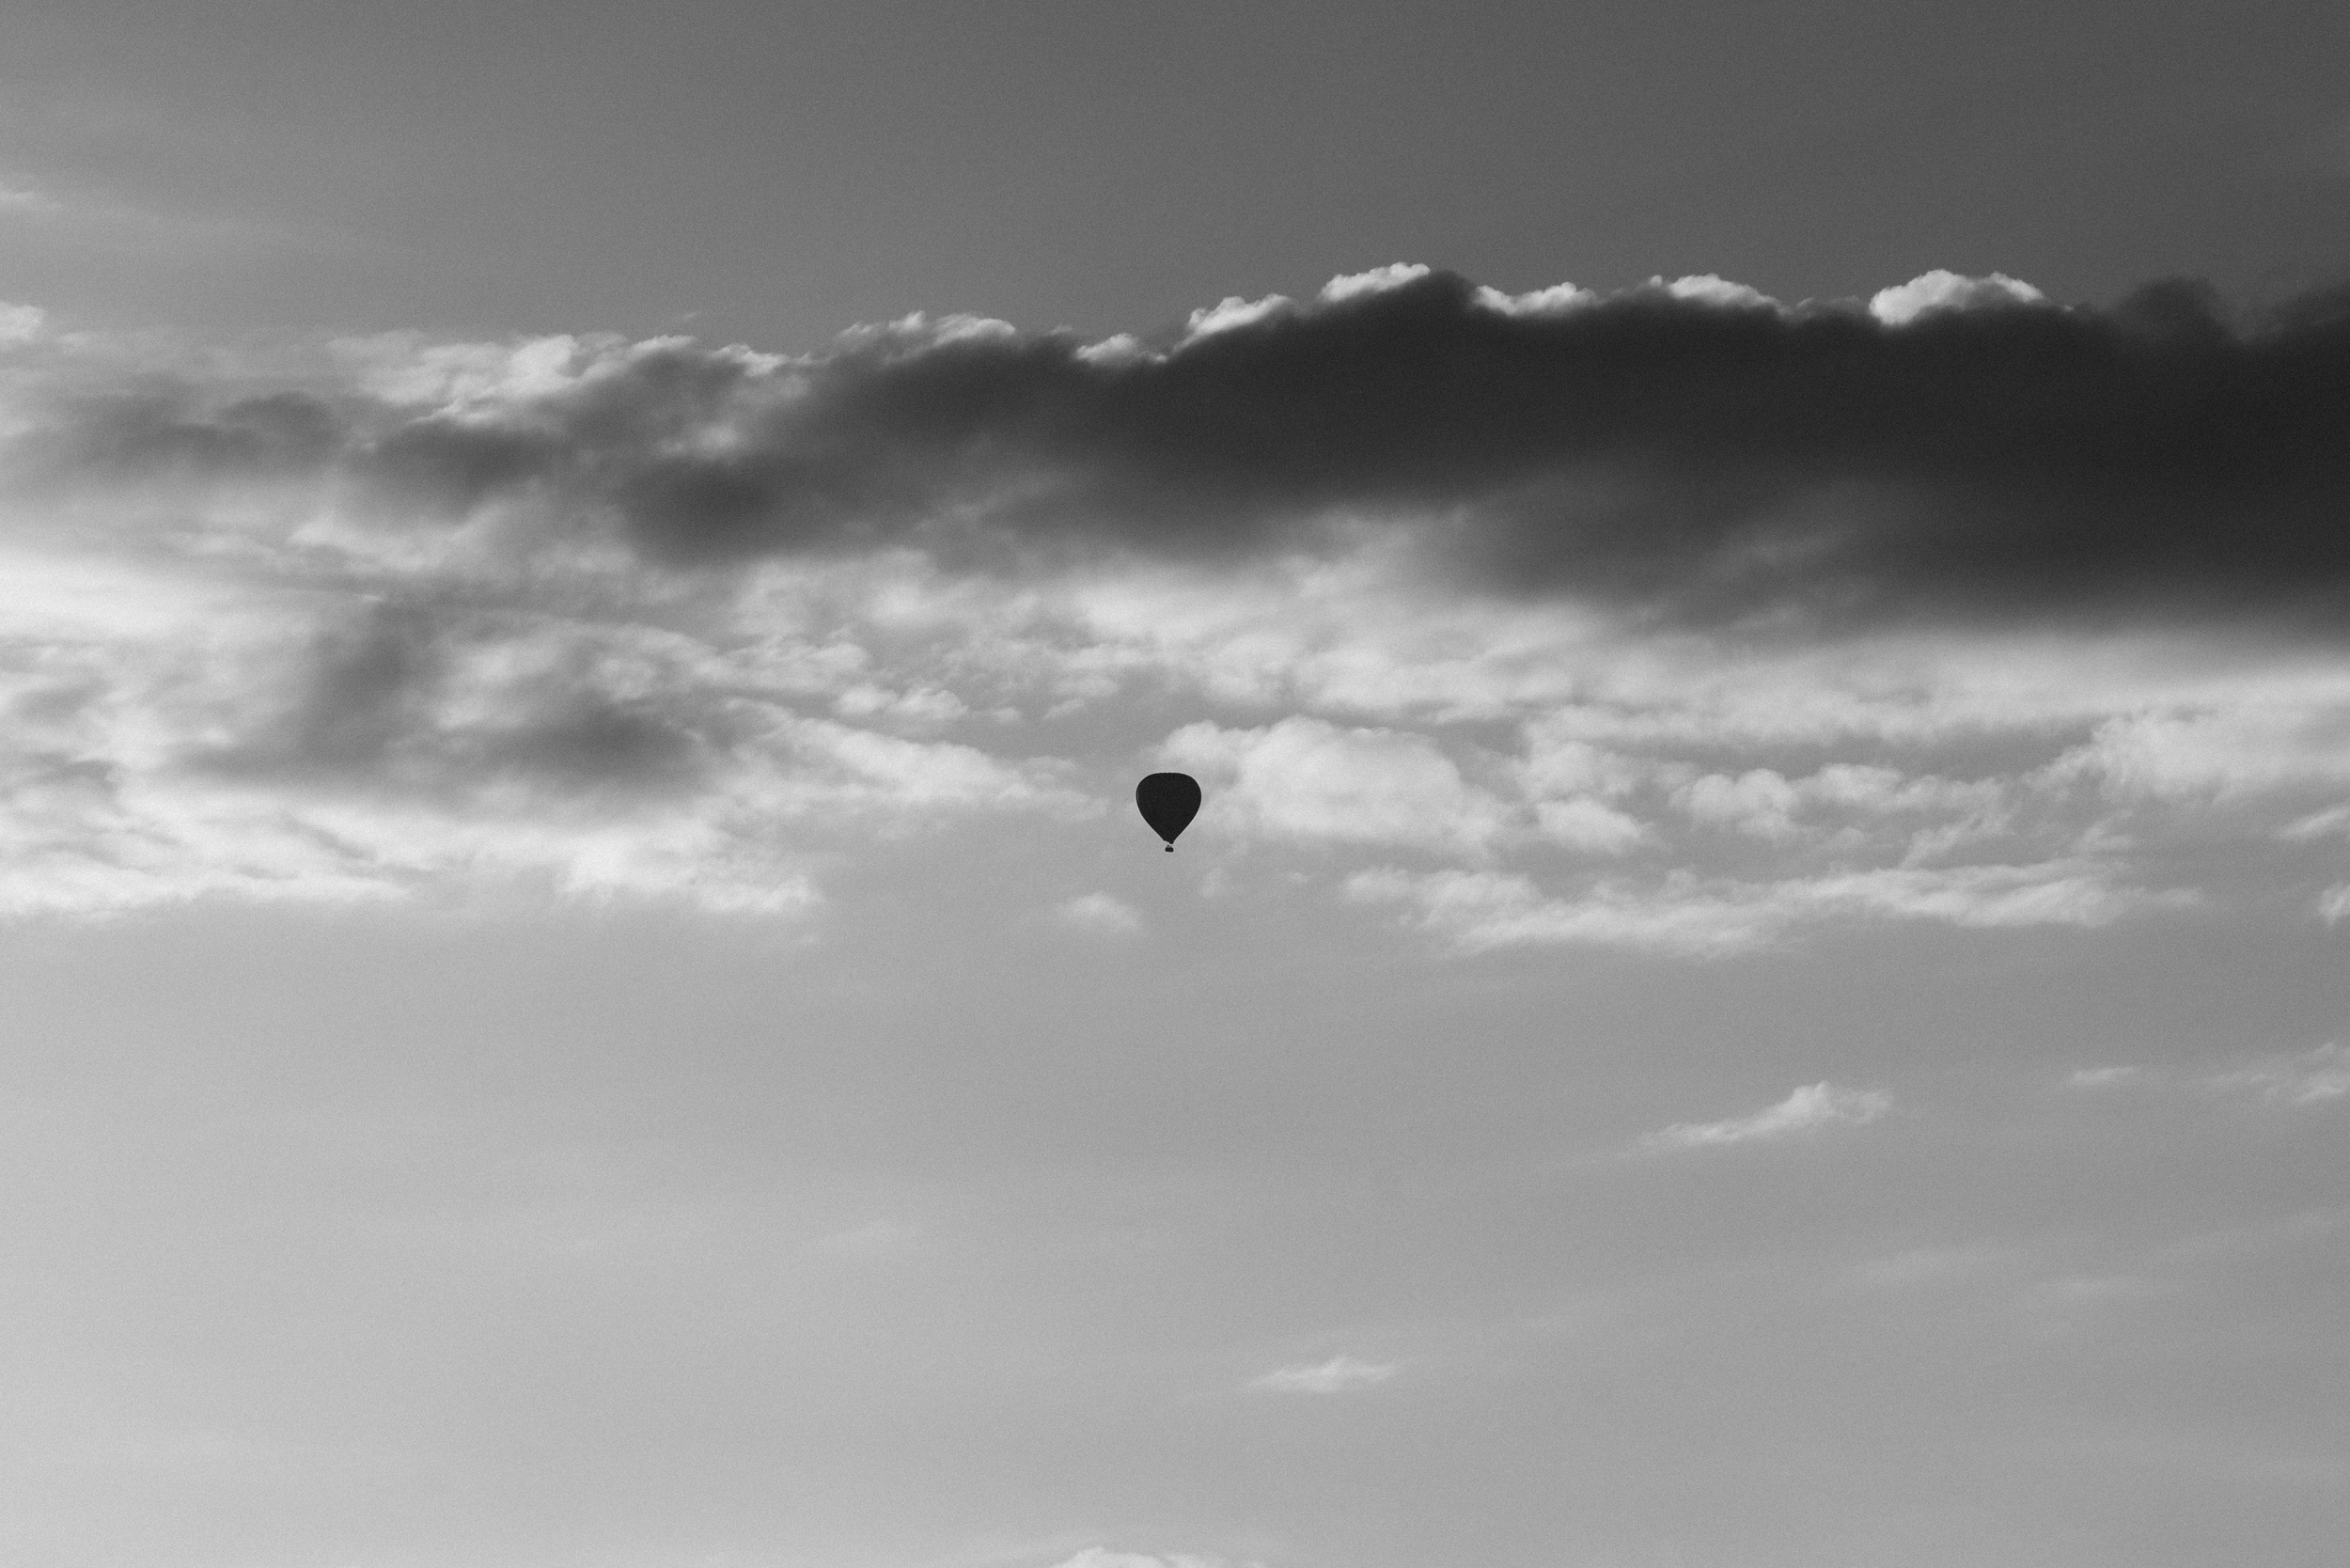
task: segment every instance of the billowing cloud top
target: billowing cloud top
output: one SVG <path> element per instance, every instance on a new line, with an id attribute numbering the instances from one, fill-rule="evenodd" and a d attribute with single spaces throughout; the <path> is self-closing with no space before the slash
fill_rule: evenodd
<path id="1" fill-rule="evenodd" d="M 1324 890 L 1340 917 L 1395 920 L 1455 949 L 1593 943 L 1724 954 L 1849 920 L 2081 928 L 2210 901 L 2225 883 L 2332 919 L 2350 807 L 2350 672 L 2339 645 L 2350 580 L 2350 304 L 2317 298 L 2239 326 L 2201 290 L 2162 285 L 2107 310 L 2059 307 L 2015 279 L 1932 274 L 1859 302 L 1789 306 L 1713 276 L 1597 295 L 1565 286 L 1512 297 L 1417 267 L 1340 277 L 1312 300 L 1225 300 L 1159 339 L 1081 340 L 960 317 L 855 330 L 821 356 L 572 337 L 489 346 L 391 337 L 265 353 L 78 335 L 16 307 L 0 348 L 0 546 L 11 588 L 0 619 L 0 910 L 102 912 L 200 896 L 356 900 L 473 897 L 489 885 L 765 915 L 814 912 L 838 869 L 894 840 L 976 822 L 1074 823 L 1122 808 L 1136 771 L 1179 766 L 1202 777 L 1210 803 L 1184 847 L 1230 883 L 1261 854 Z M 1099 937 L 1140 917 L 1075 870 L 1032 891 L 1040 928 Z"/>

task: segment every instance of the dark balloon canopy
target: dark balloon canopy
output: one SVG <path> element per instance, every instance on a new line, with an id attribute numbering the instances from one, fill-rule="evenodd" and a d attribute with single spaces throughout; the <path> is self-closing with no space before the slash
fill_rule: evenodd
<path id="1" fill-rule="evenodd" d="M 1136 790 L 1136 802 L 1146 823 L 1166 841 L 1168 854 L 1173 852 L 1174 841 L 1196 816 L 1201 802 L 1201 791 L 1195 778 L 1181 773 L 1155 773 L 1141 780 Z"/>

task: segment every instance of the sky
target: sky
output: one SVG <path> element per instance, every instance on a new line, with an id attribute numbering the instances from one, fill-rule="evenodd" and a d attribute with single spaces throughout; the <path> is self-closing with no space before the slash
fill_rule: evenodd
<path id="1" fill-rule="evenodd" d="M 668 5 L 81 4 L 17 7 L 0 57 L 0 1559 L 42 1568 L 2128 1568 L 2330 1563 L 2350 1516 L 2350 21 L 2331 7 Z M 1170 856 L 1132 808 L 1136 779 L 1189 772 L 1206 802 Z"/>

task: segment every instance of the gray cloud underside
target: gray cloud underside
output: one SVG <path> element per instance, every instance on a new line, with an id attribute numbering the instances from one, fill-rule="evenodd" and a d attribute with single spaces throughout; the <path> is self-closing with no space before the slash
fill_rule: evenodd
<path id="1" fill-rule="evenodd" d="M 95 388 L 51 403 L 18 438 L 20 460 L 53 488 L 141 478 L 330 481 L 358 509 L 414 524 L 525 508 L 571 531 L 610 529 L 650 561 L 702 570 L 759 557 L 913 547 L 957 570 L 1106 552 L 1193 560 L 1328 546 L 1349 524 L 1398 525 L 1444 570 L 1491 589 L 1593 597 L 1674 619 L 1715 623 L 1794 612 L 1811 623 L 2117 614 L 2273 615 L 2337 630 L 2350 612 L 2350 295 L 2315 296 L 2240 329 L 2197 287 L 2160 284 L 2103 311 L 1982 290 L 1902 319 L 1848 303 L 1789 307 L 1728 285 L 1505 298 L 1451 274 L 1400 272 L 1373 286 L 1204 313 L 1164 343 L 1096 343 L 962 318 L 857 331 L 824 356 L 791 360 L 678 341 L 578 344 L 561 373 L 386 386 L 361 377 L 246 395 L 189 382 Z"/>

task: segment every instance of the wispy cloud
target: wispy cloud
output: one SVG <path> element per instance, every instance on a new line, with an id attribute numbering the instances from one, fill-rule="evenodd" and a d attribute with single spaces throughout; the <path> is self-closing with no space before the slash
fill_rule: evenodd
<path id="1" fill-rule="evenodd" d="M 1953 1282 L 1979 1275 L 2000 1258 L 1997 1250 L 1982 1247 L 1933 1247 L 1912 1248 L 1862 1262 L 1852 1270 L 1854 1278 L 1865 1285 L 1881 1290 L 1908 1290 Z"/>
<path id="2" fill-rule="evenodd" d="M 56 199 L 39 189 L 28 186 L 0 184 L 0 215 L 43 216 L 58 212 L 60 205 Z"/>
<path id="3" fill-rule="evenodd" d="M 2131 1065 L 2112 1066 L 2076 1071 L 2066 1080 L 2070 1087 L 2092 1091 L 2131 1086 L 2202 1094 L 2248 1095 L 2275 1104 L 2299 1105 L 2326 1104 L 2350 1097 L 2350 1048 L 2331 1042 L 2302 1054 L 2273 1056 L 2215 1072 L 2186 1073 Z"/>
<path id="4" fill-rule="evenodd" d="M 1098 891 L 1071 898 L 1056 907 L 1055 914 L 1058 920 L 1070 929 L 1099 936 L 1125 936 L 1140 931 L 1144 923 L 1141 914 L 1131 905 L 1107 893 Z"/>
<path id="5" fill-rule="evenodd" d="M 1177 1552 L 1167 1553 L 1129 1552 L 1103 1546 L 1091 1546 L 1058 1563 L 1056 1568 L 1261 1568 L 1261 1564 L 1216 1556 Z"/>
<path id="6" fill-rule="evenodd" d="M 919 1229 L 904 1222 L 885 1216 L 846 1231 L 836 1232 L 822 1238 L 819 1245 L 826 1250 L 864 1259 L 889 1259 L 906 1256 L 919 1247 L 923 1238 Z"/>
<path id="7" fill-rule="evenodd" d="M 2251 1093 L 2267 1100 L 2302 1105 L 2331 1102 L 2350 1096 L 2350 1049 L 2331 1042 L 2301 1056 L 2282 1060 L 2272 1060 L 2211 1075 L 2202 1080 L 2204 1086 L 2216 1091 Z"/>
<path id="8" fill-rule="evenodd" d="M 1374 1387 L 1391 1379 L 1400 1369 L 1398 1365 L 1368 1362 L 1343 1354 L 1321 1363 L 1284 1367 L 1261 1375 L 1248 1383 L 1251 1388 L 1272 1392 L 1329 1394 Z"/>
<path id="9" fill-rule="evenodd" d="M 1412 922 L 1468 953 L 1512 947 L 1579 946 L 1629 948 L 1700 956 L 1744 952 L 1767 946 L 1806 928 L 1850 919 L 1929 920 L 1965 927 L 2102 926 L 2135 912 L 2182 902 L 2183 893 L 2155 894 L 2114 884 L 2109 868 L 2077 861 L 2037 865 L 1887 868 L 1757 884 L 1679 876 L 1647 888 L 1613 879 L 1595 883 L 1578 897 L 1548 897 L 1523 874 L 1453 870 L 1418 873 L 1383 867 L 1355 873 L 1345 886 L 1355 902 L 1401 906 Z"/>
<path id="10" fill-rule="evenodd" d="M 1643 1144 L 1654 1150 L 1681 1150 L 1789 1138 L 1832 1126 L 1868 1124 L 1888 1113 L 1894 1105 L 1891 1096 L 1881 1091 L 1857 1090 L 1823 1082 L 1794 1090 L 1785 1100 L 1751 1115 L 1709 1122 L 1679 1123 L 1648 1136 Z"/>
<path id="11" fill-rule="evenodd" d="M 50 188 L 28 183 L 0 184 L 0 220 L 14 220 L 22 236 L 82 251 L 167 251 L 177 259 L 242 257 L 290 249 L 310 250 L 343 243 L 339 238 L 246 214 L 194 209 L 100 190 Z"/>

